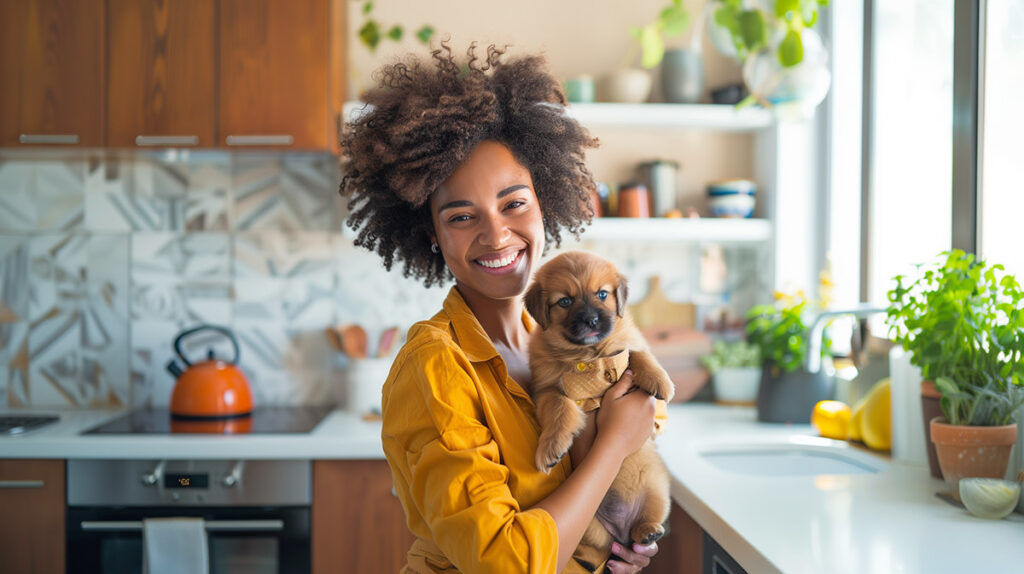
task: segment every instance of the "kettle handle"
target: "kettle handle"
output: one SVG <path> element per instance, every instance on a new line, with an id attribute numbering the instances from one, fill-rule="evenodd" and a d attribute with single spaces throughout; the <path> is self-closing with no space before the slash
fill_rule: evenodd
<path id="1" fill-rule="evenodd" d="M 174 350 L 188 368 L 192 363 L 185 357 L 181 347 L 182 341 L 187 337 L 201 331 L 208 330 L 216 331 L 226 336 L 232 343 L 234 350 L 234 357 L 229 361 L 225 361 L 231 364 L 237 364 L 239 353 L 239 346 L 236 338 L 232 331 L 224 327 L 206 324 L 198 326 L 184 331 L 178 335 L 174 341 Z"/>

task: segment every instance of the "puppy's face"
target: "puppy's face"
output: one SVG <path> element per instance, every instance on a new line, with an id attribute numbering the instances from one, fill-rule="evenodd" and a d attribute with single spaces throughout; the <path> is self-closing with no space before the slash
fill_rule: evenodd
<path id="1" fill-rule="evenodd" d="M 560 255 L 543 266 L 536 274 L 534 283 L 525 296 L 526 308 L 543 330 L 555 332 L 570 344 L 580 346 L 598 344 L 611 333 L 617 320 L 624 315 L 627 293 L 626 282 L 612 263 L 597 256 L 581 252 L 568 252 Z"/>

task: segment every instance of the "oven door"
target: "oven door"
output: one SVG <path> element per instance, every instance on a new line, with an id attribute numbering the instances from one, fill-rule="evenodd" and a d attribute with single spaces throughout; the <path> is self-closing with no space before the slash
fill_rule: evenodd
<path id="1" fill-rule="evenodd" d="M 310 507 L 206 507 L 69 507 L 67 515 L 67 574 L 110 572 L 131 574 L 143 572 L 143 558 L 142 521 L 147 518 L 186 517 L 202 518 L 206 521 L 211 574 L 255 574 L 310 573 Z"/>

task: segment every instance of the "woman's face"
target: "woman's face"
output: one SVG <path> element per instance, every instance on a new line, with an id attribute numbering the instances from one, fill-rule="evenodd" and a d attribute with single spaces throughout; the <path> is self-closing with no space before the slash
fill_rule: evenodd
<path id="1" fill-rule="evenodd" d="M 465 298 L 481 295 L 491 299 L 519 298 L 528 286 L 534 264 L 541 258 L 544 245 L 543 217 L 529 172 L 503 144 L 490 140 L 481 142 L 430 198 L 430 207 L 437 241 L 446 264 L 454 276 Z"/>

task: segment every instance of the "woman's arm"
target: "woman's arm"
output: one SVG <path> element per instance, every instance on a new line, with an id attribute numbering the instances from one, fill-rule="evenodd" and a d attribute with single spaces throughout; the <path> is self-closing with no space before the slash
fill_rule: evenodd
<path id="1" fill-rule="evenodd" d="M 656 399 L 642 392 L 629 392 L 632 387 L 632 372 L 628 370 L 606 393 L 596 419 L 597 430 L 592 446 L 567 479 L 553 492 L 534 506 L 548 512 L 556 522 L 558 533 L 558 553 L 557 562 L 559 571 L 566 566 L 619 470 L 624 459 L 637 450 L 652 436 Z"/>

